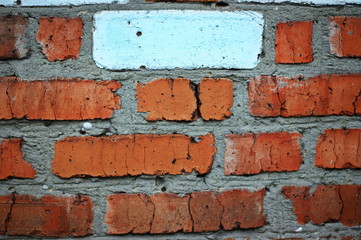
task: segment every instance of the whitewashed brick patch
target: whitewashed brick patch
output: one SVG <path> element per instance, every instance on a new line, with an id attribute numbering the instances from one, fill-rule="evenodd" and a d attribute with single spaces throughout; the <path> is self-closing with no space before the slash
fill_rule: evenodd
<path id="1" fill-rule="evenodd" d="M 100 67 L 113 70 L 128 69 L 138 69 L 144 67 L 150 69 L 165 69 L 182 68 L 186 69 L 205 68 L 226 68 L 249 69 L 254 68 L 258 62 L 258 57 L 261 52 L 263 28 L 264 23 L 262 14 L 250 11 L 221 12 L 209 11 L 175 10 L 163 10 L 159 11 L 105 11 L 97 13 L 94 17 L 93 48 L 93 57 L 96 63 Z"/>
<path id="2" fill-rule="evenodd" d="M 58 6 L 77 5 L 98 4 L 110 4 L 115 3 L 120 4 L 124 4 L 128 3 L 128 0 L 21 0 L 20 6 Z M 11 6 L 13 6 L 18 5 L 16 0 L 0 0 L 0 5 Z M 4 1 L 4 3 L 1 2 Z"/>

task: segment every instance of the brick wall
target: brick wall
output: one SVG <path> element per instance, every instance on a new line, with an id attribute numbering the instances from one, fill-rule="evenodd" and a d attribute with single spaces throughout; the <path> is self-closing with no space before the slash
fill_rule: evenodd
<path id="1" fill-rule="evenodd" d="M 286 1 L 253 3 L 249 1 L 117 1 L 33 1 L 0 1 L 0 239 L 38 238 L 131 239 L 361 239 L 361 117 L 361 5 L 354 1 L 322 1 Z"/>

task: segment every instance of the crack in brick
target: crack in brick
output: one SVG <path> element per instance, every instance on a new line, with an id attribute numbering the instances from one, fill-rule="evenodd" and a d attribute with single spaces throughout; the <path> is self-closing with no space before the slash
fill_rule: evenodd
<path id="1" fill-rule="evenodd" d="M 10 195 L 12 196 L 11 201 L 10 208 L 6 218 L 4 222 L 4 227 L 5 227 L 4 231 L 4 235 L 6 235 L 8 231 L 8 227 L 10 223 L 12 216 L 13 207 L 14 207 L 16 200 L 16 192 L 15 192 Z"/>

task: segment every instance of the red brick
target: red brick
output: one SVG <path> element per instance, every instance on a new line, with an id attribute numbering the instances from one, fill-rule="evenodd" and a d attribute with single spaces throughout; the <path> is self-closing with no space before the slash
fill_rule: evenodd
<path id="1" fill-rule="evenodd" d="M 297 217 L 297 221 L 301 224 L 305 224 L 311 221 L 318 225 L 329 222 L 334 222 L 338 221 L 347 226 L 361 225 L 361 210 L 360 206 L 361 202 L 361 185 L 318 185 L 312 196 L 310 193 L 310 187 L 285 186 L 282 191 L 284 196 L 292 200 L 295 213 Z"/>
<path id="2" fill-rule="evenodd" d="M 246 190 L 232 190 L 221 193 L 207 192 L 197 192 L 181 196 L 170 193 L 166 193 L 156 194 L 149 197 L 143 194 L 119 194 L 108 196 L 107 199 L 108 204 L 106 216 L 106 222 L 109 234 L 148 233 L 155 234 L 179 232 L 193 232 L 216 231 L 222 229 L 229 230 L 243 228 L 255 228 L 264 225 L 266 216 L 263 213 L 263 204 L 265 189 L 255 192 L 250 192 Z"/>
<path id="3" fill-rule="evenodd" d="M 297 133 L 279 132 L 273 133 L 262 133 L 258 134 L 250 133 L 226 135 L 226 148 L 224 162 L 226 175 L 238 175 L 255 174 L 263 172 L 270 172 L 293 171 L 299 170 L 302 162 L 302 159 L 299 141 L 301 134 Z"/>
<path id="4" fill-rule="evenodd" d="M 193 223 L 193 231 L 195 232 L 214 231 L 218 231 L 220 228 L 223 209 L 221 204 L 218 199 L 218 194 L 211 192 L 196 192 L 191 194 L 190 203 L 190 210 L 192 215 Z"/>
<path id="5" fill-rule="evenodd" d="M 361 18 L 357 17 L 331 17 L 330 20 L 330 43 L 331 53 L 332 53 L 339 57 L 361 57 Z"/>
<path id="6" fill-rule="evenodd" d="M 7 179 L 11 177 L 22 178 L 35 178 L 36 172 L 32 167 L 31 163 L 24 161 L 23 156 L 21 149 L 22 141 L 21 139 L 5 139 L 0 142 L 0 179 Z"/>
<path id="7" fill-rule="evenodd" d="M 0 78 L 0 108 L 3 109 L 0 113 L 0 119 L 20 119 L 24 118 L 29 119 L 56 120 L 78 120 L 99 118 L 104 119 L 110 118 L 114 110 L 120 108 L 119 103 L 119 97 L 112 92 L 122 85 L 114 81 L 106 81 L 96 82 L 93 80 L 67 79 L 61 79 L 46 81 L 26 81 L 13 77 Z"/>
<path id="8" fill-rule="evenodd" d="M 249 97 L 249 107 L 251 114 L 255 116 L 268 117 L 281 116 L 285 117 L 298 116 L 315 116 L 338 115 L 361 115 L 361 97 L 359 97 L 361 92 L 361 74 L 354 74 L 350 75 L 322 75 L 303 80 L 297 79 L 288 79 L 283 77 L 261 76 L 251 80 L 248 91 Z"/>
<path id="9" fill-rule="evenodd" d="M 197 119 L 196 109 L 197 111 L 197 100 L 196 100 L 194 87 L 189 79 L 176 78 L 178 79 L 159 79 L 149 82 L 144 85 L 138 83 L 136 87 L 136 97 L 138 101 L 138 112 L 149 112 L 149 113 L 145 120 L 152 121 L 162 120 L 185 121 L 191 121 Z"/>
<path id="10" fill-rule="evenodd" d="M 361 236 L 342 236 L 338 237 L 334 236 L 322 236 L 324 237 L 320 237 L 319 240 L 361 240 Z"/>
<path id="11" fill-rule="evenodd" d="M 154 216 L 151 227 L 150 233 L 154 234 L 161 233 L 169 233 L 181 231 L 186 232 L 192 232 L 192 219 L 189 210 L 189 195 L 185 195 L 183 198 L 175 194 L 169 193 L 162 193 L 150 196 L 151 201 L 154 203 L 155 210 L 154 211 Z"/>
<path id="12" fill-rule="evenodd" d="M 313 61 L 312 48 L 312 29 L 313 23 L 310 21 L 301 21 L 297 22 L 283 22 L 277 24 L 276 36 L 275 51 L 276 63 L 307 63 Z"/>
<path id="13" fill-rule="evenodd" d="M 214 79 L 206 78 L 202 79 L 199 85 L 199 96 L 200 104 L 199 111 L 200 109 L 200 114 L 204 120 L 223 120 L 227 118 L 233 114 L 230 109 L 233 105 L 233 81 L 226 79 Z"/>
<path id="14" fill-rule="evenodd" d="M 75 59 L 79 57 L 79 54 L 82 43 L 82 34 L 83 22 L 81 18 L 74 18 L 52 17 L 41 17 L 39 20 L 39 28 L 36 39 L 42 45 L 43 51 L 49 61 Z"/>
<path id="15" fill-rule="evenodd" d="M 7 16 L 5 17 L 0 17 L 0 60 L 5 59 L 21 59 L 27 56 L 29 51 L 26 32 L 25 32 L 29 24 L 28 18 L 24 18 L 19 16 Z"/>
<path id="16" fill-rule="evenodd" d="M 170 174 L 175 175 L 195 171 L 200 174 L 204 174 L 209 172 L 213 163 L 213 157 L 215 153 L 214 140 L 214 136 L 210 134 L 200 137 L 201 140 L 197 143 L 192 141 L 190 137 L 177 134 L 171 135 L 134 134 L 136 135 L 118 135 L 107 137 L 68 137 L 55 143 L 55 156 L 53 162 L 53 173 L 63 178 L 67 178 L 75 176 L 82 176 L 107 177 L 114 176 L 139 175 L 143 174 L 150 175 L 159 175 Z"/>
<path id="17" fill-rule="evenodd" d="M 64 237 L 69 235 L 74 237 L 90 235 L 93 221 L 92 206 L 92 202 L 90 198 L 85 196 L 64 197 L 46 196 L 39 198 L 27 195 L 23 195 L 11 194 L 13 195 L 0 196 L 0 235 L 32 236 Z"/>
<path id="18" fill-rule="evenodd" d="M 246 190 L 235 190 L 224 192 L 219 196 L 219 201 L 223 207 L 223 211 L 221 223 L 223 227 L 223 229 L 228 230 L 243 228 L 255 228 L 263 226 L 266 222 L 266 217 L 267 216 L 263 215 L 264 208 L 263 201 L 264 203 L 265 188 L 256 192 L 250 192 Z"/>
<path id="19" fill-rule="evenodd" d="M 150 201 L 149 197 L 144 194 L 115 194 L 107 197 L 107 202 L 108 204 L 106 218 L 106 222 L 108 229 L 108 234 L 117 234 L 140 233 L 146 233 L 150 232 L 151 220 L 152 222 L 154 211 L 154 204 Z"/>
<path id="20" fill-rule="evenodd" d="M 350 129 L 346 130 L 338 129 L 329 129 L 324 131 L 324 133 L 319 136 L 317 147 L 316 149 L 315 164 L 317 167 L 338 169 L 347 168 L 361 168 L 361 151 L 359 151 L 361 139 L 361 129 Z"/>

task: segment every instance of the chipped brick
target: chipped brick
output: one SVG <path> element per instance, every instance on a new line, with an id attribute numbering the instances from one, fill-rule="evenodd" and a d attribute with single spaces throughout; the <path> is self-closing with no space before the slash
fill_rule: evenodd
<path id="1" fill-rule="evenodd" d="M 359 151 L 361 142 L 361 129 L 349 129 L 345 130 L 341 129 L 329 129 L 324 131 L 319 137 L 316 150 L 315 165 L 318 167 L 335 169 L 352 168 L 361 168 L 361 151 Z"/>
<path id="2" fill-rule="evenodd" d="M 114 81 L 106 81 L 96 82 L 92 80 L 68 79 L 61 79 L 46 81 L 26 81 L 13 77 L 4 77 L 0 79 L 0 107 L 4 110 L 0 112 L 0 119 L 20 119 L 24 118 L 29 119 L 54 120 L 79 120 L 100 118 L 105 119 L 110 118 L 114 110 L 119 109 L 119 97 L 112 92 L 122 85 Z"/>
<path id="3" fill-rule="evenodd" d="M 33 169 L 31 164 L 27 162 L 23 159 L 23 155 L 21 150 L 22 140 L 20 139 L 5 139 L 0 142 L 0 179 L 7 179 L 11 177 L 22 178 L 35 178 L 36 171 Z"/>
<path id="4" fill-rule="evenodd" d="M 24 18 L 19 16 L 8 16 L 4 17 L 0 17 L 0 60 L 11 59 L 21 59 L 27 57 L 29 51 L 28 44 L 28 38 L 25 32 L 29 24 L 28 18 Z"/>
<path id="5" fill-rule="evenodd" d="M 258 134 L 250 133 L 226 135 L 226 150 L 224 160 L 226 175 L 240 175 L 255 174 L 263 172 L 270 172 L 293 171 L 299 170 L 302 162 L 302 159 L 299 141 L 301 134 L 297 133 L 279 132 L 273 133 L 262 133 Z"/>
<path id="6" fill-rule="evenodd" d="M 132 175 L 132 176 L 144 174 L 149 175 L 159 175 L 170 174 L 175 175 L 195 171 L 200 174 L 204 174 L 209 172 L 213 163 L 213 157 L 215 153 L 214 140 L 214 136 L 210 134 L 201 137 L 198 143 L 192 141 L 190 137 L 183 135 L 168 135 L 137 134 L 133 135 L 116 135 L 108 137 L 68 137 L 55 143 L 55 156 L 53 162 L 53 173 L 63 178 L 67 178 L 75 176 L 86 176 L 103 177 Z"/>
<path id="7" fill-rule="evenodd" d="M 352 74 L 348 75 L 322 75 L 303 80 L 297 79 L 288 79 L 283 77 L 261 76 L 251 80 L 248 91 L 249 97 L 249 107 L 251 114 L 255 116 L 268 117 L 282 116 L 287 117 L 340 115 L 361 115 L 361 87 L 360 74 Z"/>
<path id="8" fill-rule="evenodd" d="M 81 18 L 74 18 L 52 17 L 41 17 L 39 20 L 39 28 L 38 33 L 36 38 L 38 42 L 42 45 L 43 51 L 49 61 L 61 60 L 74 59 L 78 58 L 82 42 L 82 34 L 83 22 Z"/>
<path id="9" fill-rule="evenodd" d="M 285 197 L 291 199 L 294 207 L 294 212 L 297 217 L 297 221 L 301 224 L 305 224 L 311 221 L 318 225 L 329 222 L 340 222 L 344 225 L 349 226 L 361 225 L 361 210 L 360 206 L 361 202 L 361 185 L 318 185 L 312 196 L 310 193 L 310 187 L 306 187 L 286 186 L 281 189 Z"/>

